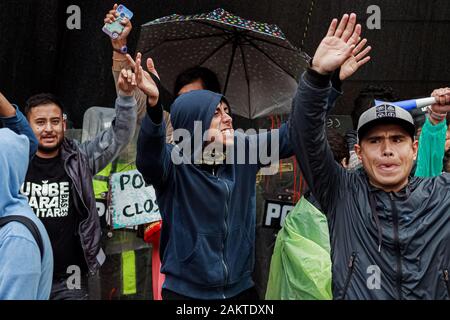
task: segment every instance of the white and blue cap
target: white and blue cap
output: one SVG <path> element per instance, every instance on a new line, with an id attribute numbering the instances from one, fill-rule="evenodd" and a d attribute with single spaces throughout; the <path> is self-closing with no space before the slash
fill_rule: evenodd
<path id="1" fill-rule="evenodd" d="M 395 124 L 399 125 L 406 130 L 413 140 L 415 135 L 415 128 L 414 121 L 412 116 L 409 112 L 402 108 L 390 102 L 381 102 L 381 104 L 378 104 L 373 107 L 369 109 L 360 116 L 357 129 L 358 135 L 359 142 L 369 130 L 378 125 L 383 124 Z"/>

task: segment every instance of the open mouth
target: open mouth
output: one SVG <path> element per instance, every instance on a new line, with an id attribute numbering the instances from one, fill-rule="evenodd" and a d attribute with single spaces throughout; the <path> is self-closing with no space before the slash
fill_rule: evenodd
<path id="1" fill-rule="evenodd" d="M 52 142 L 57 138 L 55 137 L 42 137 L 42 141 L 45 142 Z"/>
<path id="2" fill-rule="evenodd" d="M 382 165 L 378 165 L 378 167 L 380 170 L 390 172 L 396 170 L 399 166 L 395 164 L 380 164 Z"/>
<path id="3" fill-rule="evenodd" d="M 226 136 L 233 136 L 234 132 L 234 130 L 229 128 L 227 129 L 225 129 L 221 130 L 222 134 Z"/>

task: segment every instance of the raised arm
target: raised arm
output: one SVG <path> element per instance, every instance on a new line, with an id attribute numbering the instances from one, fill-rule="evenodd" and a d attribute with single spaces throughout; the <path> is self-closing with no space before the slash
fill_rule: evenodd
<path id="1" fill-rule="evenodd" d="M 142 122 L 137 145 L 137 153 L 136 164 L 137 168 L 143 176 L 146 183 L 151 184 L 160 189 L 164 187 L 173 166 L 170 154 L 171 147 L 166 142 L 166 126 L 163 115 L 163 110 L 162 106 L 159 102 L 159 92 L 158 83 L 153 78 L 158 76 L 152 59 L 147 59 L 147 68 L 149 72 L 144 71 L 141 65 L 141 60 L 142 56 L 139 52 L 135 62 L 128 56 L 131 64 L 135 67 L 138 86 L 147 96 L 147 112 Z M 153 77 L 149 74 L 152 73 Z"/>
<path id="2" fill-rule="evenodd" d="M 341 86 L 343 81 L 344 81 L 350 77 L 362 66 L 369 61 L 370 57 L 367 56 L 371 50 L 371 46 L 366 46 L 367 42 L 367 39 L 359 39 L 358 35 L 358 42 L 352 53 L 339 68 L 333 71 L 330 77 L 331 85 L 331 89 L 328 94 L 326 110 L 326 115 L 328 115 L 335 105 L 336 101 L 342 94 Z M 291 141 L 289 134 L 288 124 L 286 123 L 281 126 L 278 131 L 272 131 L 266 134 L 256 136 L 258 140 L 258 145 L 266 149 L 270 150 L 270 147 L 273 143 L 273 137 L 279 137 L 279 158 L 282 159 L 287 158 L 293 155 L 293 151 Z M 258 162 L 260 167 L 265 165 L 265 163 Z M 259 157 L 261 160 L 261 150 L 259 150 Z M 251 136 L 250 139 L 254 139 Z"/>
<path id="3" fill-rule="evenodd" d="M 124 27 L 122 32 L 117 39 L 111 39 L 111 43 L 113 51 L 112 54 L 112 58 L 113 62 L 112 67 L 112 71 L 114 79 L 116 86 L 116 90 L 118 94 L 119 88 L 117 86 L 121 70 L 131 68 L 129 61 L 126 56 L 127 52 L 123 50 L 127 45 L 127 39 L 133 28 L 131 21 L 125 18 L 120 22 Z M 137 102 L 138 123 L 139 125 L 145 115 L 146 111 L 146 95 L 140 90 L 138 89 L 133 91 L 133 95 Z M 115 22 L 119 17 L 119 13 L 116 12 L 118 6 L 116 3 L 111 10 L 107 14 L 104 20 L 104 24 Z"/>
<path id="4" fill-rule="evenodd" d="M 113 61 L 112 66 L 112 71 L 115 83 L 117 84 L 121 70 L 126 69 L 131 67 L 125 53 L 122 48 L 127 47 L 127 39 L 133 28 L 131 21 L 125 18 L 120 22 L 124 25 L 124 29 L 117 39 L 111 39 L 112 49 L 113 49 L 112 58 Z M 133 91 L 134 98 L 136 99 L 137 105 L 137 125 L 140 126 L 142 121 L 146 114 L 147 106 L 147 95 L 139 88 Z M 170 114 L 164 110 L 163 115 L 166 127 L 166 143 L 172 143 L 172 135 L 173 129 L 170 122 Z M 104 23 L 112 23 L 120 17 L 116 10 L 119 5 L 115 4 L 105 17 Z M 118 88 L 116 84 L 116 91 L 118 92 Z"/>
<path id="5" fill-rule="evenodd" d="M 12 105 L 4 96 L 0 91 L 0 119 L 5 127 L 10 129 L 18 134 L 23 134 L 27 136 L 30 142 L 30 158 L 36 153 L 38 146 L 38 142 L 28 122 L 25 117 L 16 106 Z"/>
<path id="6" fill-rule="evenodd" d="M 117 85 L 119 89 L 115 108 L 116 112 L 116 116 L 112 123 L 111 127 L 99 133 L 94 139 L 87 141 L 80 145 L 80 149 L 86 154 L 89 160 L 89 165 L 93 176 L 104 168 L 119 155 L 132 139 L 135 132 L 137 115 L 136 112 L 136 101 L 133 95 L 133 92 L 137 86 L 136 74 L 132 69 L 123 69 L 120 73 Z"/>
<path id="7" fill-rule="evenodd" d="M 312 65 L 301 78 L 297 94 L 294 100 L 294 105 L 290 121 L 290 137 L 294 151 L 304 176 L 313 193 L 317 198 L 325 213 L 339 199 L 339 192 L 346 192 L 343 187 L 348 180 L 347 173 L 334 159 L 326 138 L 325 123 L 327 108 L 331 87 L 330 80 L 333 72 L 345 64 L 348 59 L 352 59 L 356 52 L 355 44 L 358 42 L 361 31 L 361 26 L 356 24 L 356 15 L 344 15 L 339 25 L 337 19 L 333 19 L 326 36 L 322 41 L 317 50 L 312 61 Z M 358 68 L 371 58 L 366 56 L 364 59 L 357 61 Z"/>
<path id="8" fill-rule="evenodd" d="M 445 106 L 450 106 L 450 88 L 435 89 L 431 95 L 437 99 L 437 103 L 429 108 L 429 117 L 427 117 L 419 139 L 419 148 L 415 176 L 424 177 L 433 177 L 441 174 L 443 170 L 443 161 L 445 150 L 446 136 L 447 132 L 446 115 Z"/>

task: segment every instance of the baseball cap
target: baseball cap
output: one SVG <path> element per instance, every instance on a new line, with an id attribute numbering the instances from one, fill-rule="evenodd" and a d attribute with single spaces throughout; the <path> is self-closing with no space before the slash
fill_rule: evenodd
<path id="1" fill-rule="evenodd" d="M 407 111 L 401 107 L 397 106 L 390 102 L 382 102 L 369 109 L 360 116 L 357 129 L 358 133 L 358 139 L 361 140 L 366 133 L 375 126 L 381 124 L 397 124 L 407 131 L 413 140 L 415 135 L 415 127 L 413 118 L 411 114 Z"/>

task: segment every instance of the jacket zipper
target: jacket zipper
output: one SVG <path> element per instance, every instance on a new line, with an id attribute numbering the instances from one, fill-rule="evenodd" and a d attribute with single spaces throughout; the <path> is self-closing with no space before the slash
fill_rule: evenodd
<path id="1" fill-rule="evenodd" d="M 449 273 L 448 269 L 444 269 L 446 270 L 443 270 L 444 281 L 447 289 L 448 298 L 450 299 L 450 286 L 449 277 Z"/>
<path id="2" fill-rule="evenodd" d="M 89 270 L 92 275 L 96 273 L 91 268 L 91 267 L 87 258 L 86 253 L 86 248 L 82 240 L 81 225 L 82 222 L 86 220 L 80 220 L 78 227 L 78 233 L 80 237 L 80 240 L 83 251 L 83 255 L 85 259 L 87 266 Z M 88 212 L 90 211 L 89 210 L 84 202 L 73 178 L 68 172 L 67 165 L 68 159 L 72 156 L 69 156 L 64 163 L 64 167 L 67 174 L 71 180 L 74 187 L 80 199 L 82 204 L 87 211 Z"/>
<path id="3" fill-rule="evenodd" d="M 226 261 L 226 244 L 228 233 L 227 216 L 228 218 L 228 204 L 230 193 L 229 187 L 228 186 L 226 182 L 217 177 L 218 181 L 220 181 L 224 183 L 226 188 L 227 193 L 227 197 L 225 205 L 224 228 L 225 232 L 225 233 L 222 245 L 222 262 L 224 269 L 225 276 L 224 287 L 226 287 L 228 280 L 229 273 L 228 268 Z M 223 293 L 223 298 L 226 299 L 225 293 Z"/>
<path id="4" fill-rule="evenodd" d="M 394 227 L 394 240 L 396 253 L 397 263 L 397 268 L 396 283 L 398 295 L 398 299 L 401 300 L 403 299 L 402 291 L 401 286 L 403 276 L 402 271 L 401 250 L 400 246 L 399 231 L 399 219 L 397 210 L 394 199 L 392 193 L 389 193 L 391 201 L 392 207 Z"/>
<path id="5" fill-rule="evenodd" d="M 353 252 L 349 260 L 348 267 L 348 271 L 344 286 L 343 293 L 341 299 L 342 300 L 344 300 L 346 296 L 347 292 L 354 269 L 354 265 L 356 256 L 356 252 Z"/>

